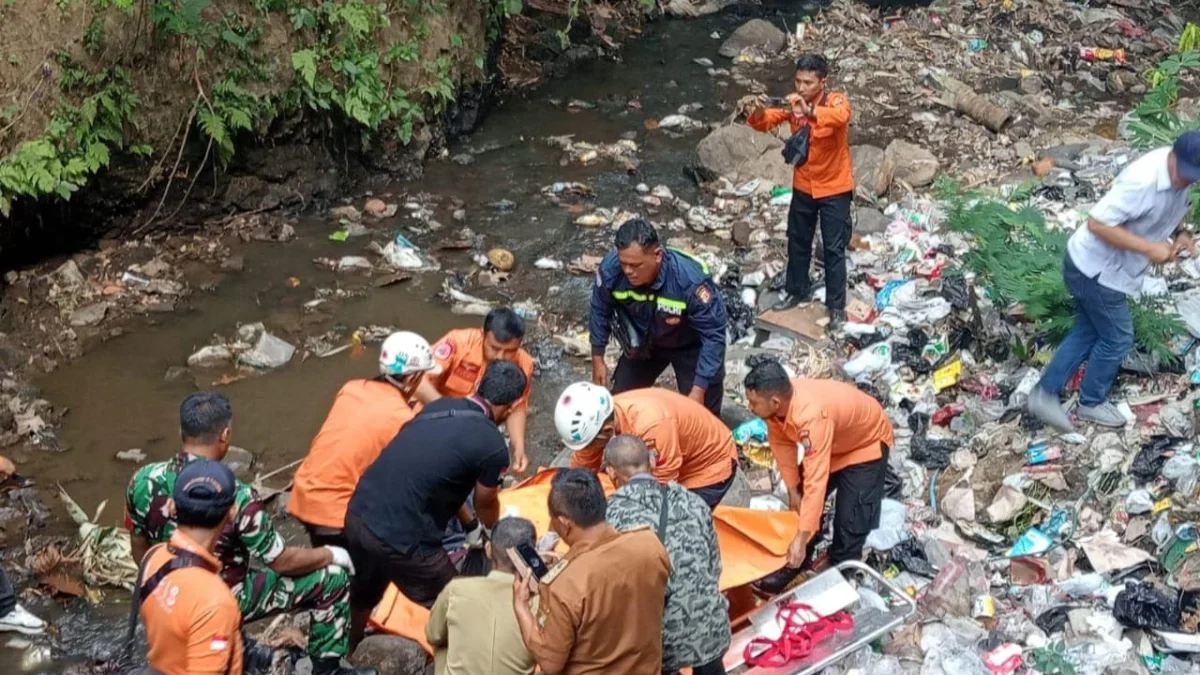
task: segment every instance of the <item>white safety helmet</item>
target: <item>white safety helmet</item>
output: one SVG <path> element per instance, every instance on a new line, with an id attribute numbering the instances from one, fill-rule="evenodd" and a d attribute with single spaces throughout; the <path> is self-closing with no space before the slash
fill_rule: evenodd
<path id="1" fill-rule="evenodd" d="M 579 450 L 590 444 L 596 437 L 613 411 L 614 407 L 612 395 L 606 388 L 590 382 L 578 382 L 567 387 L 558 400 L 555 410 L 555 426 L 564 444 L 572 450 Z"/>
<path id="2" fill-rule="evenodd" d="M 401 331 L 390 334 L 383 342 L 380 353 L 379 365 L 381 374 L 389 376 L 403 376 L 419 372 L 441 370 L 433 358 L 432 349 L 426 340 L 419 334 L 407 331 Z"/>

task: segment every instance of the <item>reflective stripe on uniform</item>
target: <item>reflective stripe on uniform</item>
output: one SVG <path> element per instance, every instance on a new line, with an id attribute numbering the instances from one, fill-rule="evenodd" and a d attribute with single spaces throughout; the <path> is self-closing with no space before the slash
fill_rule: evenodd
<path id="1" fill-rule="evenodd" d="M 658 305 L 664 307 L 682 310 L 686 310 L 687 306 L 686 301 L 639 293 L 631 290 L 618 290 L 612 292 L 613 298 L 617 300 L 631 300 L 647 302 L 654 301 Z"/>
<path id="2" fill-rule="evenodd" d="M 709 275 L 709 268 L 706 262 L 699 258 L 683 250 L 673 247 L 666 247 L 669 249 L 687 257 L 700 265 L 704 274 Z"/>

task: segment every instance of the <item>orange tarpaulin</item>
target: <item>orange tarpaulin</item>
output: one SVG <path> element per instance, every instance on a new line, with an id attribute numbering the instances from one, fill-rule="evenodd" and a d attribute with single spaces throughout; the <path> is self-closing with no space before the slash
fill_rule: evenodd
<path id="1" fill-rule="evenodd" d="M 788 547 L 798 528 L 798 519 L 794 511 L 772 512 L 733 507 L 719 506 L 714 512 L 714 521 L 722 557 L 722 572 L 719 583 L 722 591 L 730 591 L 763 577 L 784 565 Z M 518 516 L 531 520 L 541 535 L 549 531 L 548 497 L 554 469 L 545 469 L 519 484 L 500 493 L 501 516 Z M 371 616 L 371 624 L 380 630 L 418 641 L 431 655 L 433 651 L 424 638 L 424 627 L 429 615 L 428 610 L 411 602 L 392 585 Z M 605 474 L 599 474 L 607 495 L 613 491 L 613 486 Z"/>

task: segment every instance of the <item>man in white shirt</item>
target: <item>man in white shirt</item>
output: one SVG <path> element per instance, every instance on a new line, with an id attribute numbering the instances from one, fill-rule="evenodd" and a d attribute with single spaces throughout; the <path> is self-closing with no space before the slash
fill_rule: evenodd
<path id="1" fill-rule="evenodd" d="M 1064 262 L 1064 280 L 1077 304 L 1073 327 L 1058 348 L 1028 400 L 1028 411 L 1045 423 L 1066 433 L 1075 430 L 1058 397 L 1085 359 L 1087 364 L 1080 388 L 1076 418 L 1109 427 L 1123 427 L 1127 421 L 1107 397 L 1123 359 L 1135 343 L 1127 296 L 1139 296 L 1143 277 L 1150 265 L 1170 262 L 1185 248 L 1196 256 L 1196 241 L 1183 227 L 1189 208 L 1189 187 L 1200 178 L 1200 131 L 1183 133 L 1172 146 L 1153 150 L 1126 167 L 1100 202 L 1091 210 L 1086 226 L 1080 228 L 1070 237 Z"/>

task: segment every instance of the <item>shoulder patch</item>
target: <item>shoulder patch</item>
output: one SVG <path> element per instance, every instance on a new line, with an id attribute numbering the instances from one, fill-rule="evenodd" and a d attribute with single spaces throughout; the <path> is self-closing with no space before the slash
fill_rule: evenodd
<path id="1" fill-rule="evenodd" d="M 708 304 L 712 299 L 712 294 L 707 285 L 701 284 L 696 289 L 696 294 L 699 300 L 704 304 Z"/>
<path id="2" fill-rule="evenodd" d="M 436 345 L 433 352 L 435 358 L 440 359 L 446 359 L 453 355 L 455 350 L 455 346 L 453 342 L 449 340 L 444 340 Z"/>
<path id="3" fill-rule="evenodd" d="M 553 582 L 567 567 L 569 563 L 569 559 L 563 558 L 549 568 L 547 572 L 540 580 L 540 582 L 547 585 Z"/>

